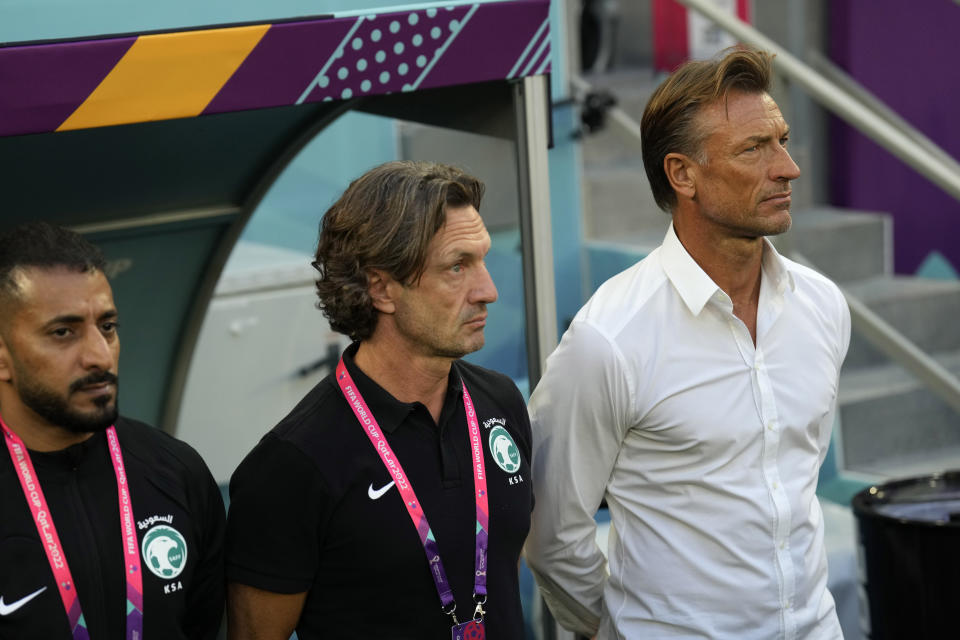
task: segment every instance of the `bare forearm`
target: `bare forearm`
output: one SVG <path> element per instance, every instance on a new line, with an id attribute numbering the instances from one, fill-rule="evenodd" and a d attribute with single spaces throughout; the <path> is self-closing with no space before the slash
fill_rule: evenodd
<path id="1" fill-rule="evenodd" d="M 293 632 L 300 617 L 305 601 L 307 593 L 287 594 L 274 593 L 237 583 L 229 583 L 228 588 L 227 599 L 228 625 L 228 640 L 288 640 Z"/>

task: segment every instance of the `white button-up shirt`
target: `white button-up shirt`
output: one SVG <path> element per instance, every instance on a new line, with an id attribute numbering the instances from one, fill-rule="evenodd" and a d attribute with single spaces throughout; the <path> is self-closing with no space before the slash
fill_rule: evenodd
<path id="1" fill-rule="evenodd" d="M 822 515 L 815 493 L 819 468 L 828 449 L 836 404 L 838 376 L 849 343 L 850 313 L 838 288 L 824 276 L 780 256 L 768 241 L 764 248 L 755 345 L 747 328 L 733 313 L 732 301 L 688 255 L 671 227 L 662 246 L 640 262 L 606 282 L 579 312 L 553 354 L 529 404 L 534 434 L 533 472 L 536 503 L 526 557 L 555 616 L 567 627 L 605 639 L 708 638 L 712 640 L 834 639 L 842 637 L 827 581 Z M 612 520 L 606 560 L 596 545 L 594 516 L 604 497 Z"/>

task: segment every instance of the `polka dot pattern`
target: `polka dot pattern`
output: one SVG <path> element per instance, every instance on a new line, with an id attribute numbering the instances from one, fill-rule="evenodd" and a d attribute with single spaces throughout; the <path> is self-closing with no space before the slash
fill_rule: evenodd
<path id="1" fill-rule="evenodd" d="M 372 91 L 378 94 L 414 90 L 435 62 L 436 58 L 442 54 L 446 44 L 456 37 L 470 6 L 456 6 L 445 10 L 429 9 L 400 14 L 388 14 L 372 17 L 364 17 L 338 48 L 326 70 L 317 78 L 311 100 L 344 99 L 363 96 Z"/>

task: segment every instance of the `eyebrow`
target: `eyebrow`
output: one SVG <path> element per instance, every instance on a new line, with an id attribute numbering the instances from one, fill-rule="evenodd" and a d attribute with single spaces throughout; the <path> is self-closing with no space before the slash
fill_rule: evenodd
<path id="1" fill-rule="evenodd" d="M 78 324 L 84 322 L 85 316 L 73 314 L 66 314 L 57 316 L 48 321 L 44 326 L 47 327 L 58 324 Z M 117 310 L 113 309 L 105 312 L 98 317 L 98 321 L 113 319 L 119 316 Z"/>

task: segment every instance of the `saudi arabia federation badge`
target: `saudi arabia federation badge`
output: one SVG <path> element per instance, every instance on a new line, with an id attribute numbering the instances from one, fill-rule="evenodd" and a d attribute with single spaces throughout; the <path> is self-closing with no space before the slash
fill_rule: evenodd
<path id="1" fill-rule="evenodd" d="M 144 535 L 141 546 L 141 551 L 144 562 L 151 572 L 163 579 L 171 579 L 179 576 L 186 564 L 187 554 L 187 545 L 182 535 L 175 528 L 165 525 L 156 525 Z"/>
<path id="2" fill-rule="evenodd" d="M 518 448 L 509 433 L 504 427 L 498 425 L 490 430 L 488 441 L 488 446 L 491 454 L 498 466 L 507 473 L 511 474 L 517 471 L 520 467 L 520 453 Z"/>

